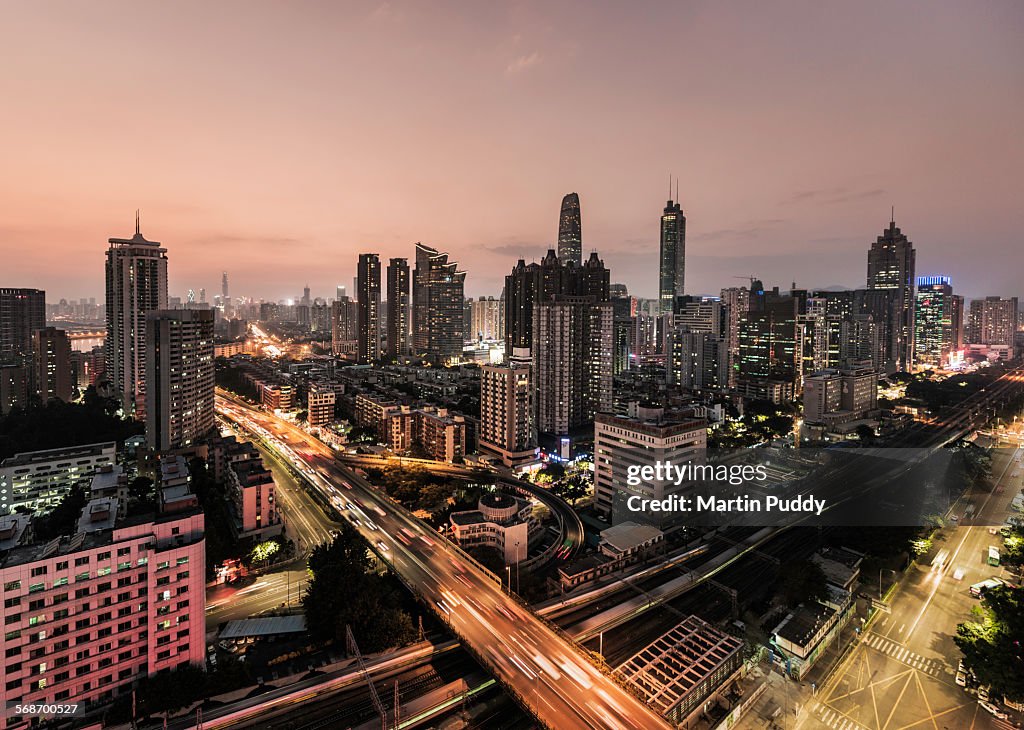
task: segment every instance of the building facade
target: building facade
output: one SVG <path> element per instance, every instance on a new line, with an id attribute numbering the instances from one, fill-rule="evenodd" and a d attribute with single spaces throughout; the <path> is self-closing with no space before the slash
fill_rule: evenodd
<path id="1" fill-rule="evenodd" d="M 421 243 L 416 243 L 416 264 L 412 282 L 413 296 L 413 313 L 412 322 L 414 355 L 437 364 L 453 364 L 460 362 L 464 341 L 464 315 L 463 311 L 465 272 L 458 270 L 458 264 L 448 261 L 448 255 Z"/>
<path id="2" fill-rule="evenodd" d="M 685 245 L 686 219 L 680 204 L 670 199 L 667 202 L 660 219 L 659 297 L 659 311 L 663 314 L 668 314 L 674 311 L 677 297 L 685 295 Z"/>
<path id="3" fill-rule="evenodd" d="M 538 451 L 534 424 L 533 401 L 533 390 L 530 364 L 512 365 L 486 365 L 481 368 L 479 448 L 482 450 L 499 456 L 505 466 L 516 467 L 536 461 Z"/>
<path id="4" fill-rule="evenodd" d="M 381 329 L 381 272 L 379 255 L 371 253 L 359 254 L 357 273 L 357 324 L 358 330 L 357 363 L 373 363 L 380 359 Z"/>
<path id="5" fill-rule="evenodd" d="M 582 265 L 582 234 L 580 200 L 578 194 L 574 192 L 565 195 L 562 200 L 559 221 L 557 248 L 558 259 L 563 265 L 571 263 L 577 266 Z"/>
<path id="6" fill-rule="evenodd" d="M 157 310 L 149 312 L 146 319 L 146 380 L 147 384 L 146 435 L 150 448 L 160 451 L 190 447 L 209 434 L 215 425 L 214 324 L 213 311 L 208 309 L 185 309 L 181 310 Z"/>
<path id="7" fill-rule="evenodd" d="M 660 408 L 640 408 L 636 417 L 627 418 L 607 413 L 597 414 L 594 430 L 594 478 L 597 512 L 614 525 L 630 521 L 662 526 L 661 516 L 666 513 L 631 513 L 626 502 L 632 495 L 645 499 L 661 499 L 689 488 L 687 484 L 676 486 L 671 484 L 647 482 L 634 486 L 629 484 L 628 472 L 632 468 L 639 469 L 660 462 L 670 461 L 674 463 L 699 462 L 703 460 L 707 445 L 707 420 L 683 416 L 675 417 Z"/>
<path id="8" fill-rule="evenodd" d="M 6 659 L 0 670 L 0 702 L 28 704 L 81 703 L 87 708 L 108 702 L 131 689 L 139 679 L 181 666 L 205 664 L 205 541 L 203 513 L 194 508 L 119 519 L 117 499 L 103 498 L 88 502 L 73 536 L 59 538 L 47 544 L 19 544 L 17 527 L 0 523 L 0 537 L 6 552 L 0 571 L 5 607 L 4 648 Z"/>
<path id="9" fill-rule="evenodd" d="M 891 220 L 889 226 L 870 248 L 868 255 L 867 286 L 869 290 L 889 291 L 892 297 L 884 314 L 887 321 L 887 362 L 882 365 L 888 373 L 895 370 L 910 372 L 913 366 L 914 350 L 914 296 L 916 253 L 907 236 Z"/>
<path id="10" fill-rule="evenodd" d="M 45 512 L 59 504 L 75 485 L 87 485 L 97 470 L 116 463 L 116 445 L 113 441 L 79 446 L 19 453 L 0 462 L 0 514 L 13 511 L 20 507 L 36 512 Z"/>
<path id="11" fill-rule="evenodd" d="M 410 351 L 409 341 L 411 300 L 410 295 L 410 274 L 408 260 L 404 258 L 391 258 L 387 270 L 387 301 L 386 352 L 389 360 L 397 360 L 408 355 Z"/>
<path id="12" fill-rule="evenodd" d="M 34 382 L 35 392 L 43 403 L 55 399 L 67 402 L 71 400 L 75 385 L 72 375 L 72 353 L 70 340 L 65 331 L 51 327 L 46 327 L 33 332 Z"/>
<path id="13" fill-rule="evenodd" d="M 146 337 L 146 318 L 150 311 L 168 308 L 166 250 L 157 242 L 147 240 L 140 234 L 138 216 L 135 235 L 129 239 L 110 238 L 106 258 L 106 301 L 107 329 L 105 342 L 106 352 L 106 375 L 126 412 L 144 420 L 145 407 Z"/>
<path id="14" fill-rule="evenodd" d="M 915 362 L 920 367 L 939 367 L 947 365 L 963 347 L 963 297 L 954 294 L 949 276 L 922 276 L 917 278 L 915 298 Z"/>

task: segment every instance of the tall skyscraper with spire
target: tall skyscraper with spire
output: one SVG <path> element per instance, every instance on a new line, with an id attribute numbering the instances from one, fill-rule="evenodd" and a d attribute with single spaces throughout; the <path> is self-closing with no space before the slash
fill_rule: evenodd
<path id="1" fill-rule="evenodd" d="M 409 354 L 410 298 L 410 272 L 407 258 L 390 258 L 387 270 L 387 304 L 386 333 L 387 355 L 389 359 L 399 359 Z"/>
<path id="2" fill-rule="evenodd" d="M 106 259 L 106 374 L 114 391 L 121 400 L 124 411 L 144 419 L 146 359 L 146 317 L 149 312 L 167 308 L 167 250 L 158 242 L 146 240 L 140 232 L 139 216 L 137 211 L 135 235 L 129 239 L 109 238 Z"/>
<path id="3" fill-rule="evenodd" d="M 578 266 L 582 265 L 582 244 L 580 203 L 578 193 L 572 192 L 563 197 L 560 214 L 557 248 L 558 260 L 564 265 L 571 262 Z"/>
<path id="4" fill-rule="evenodd" d="M 894 210 L 889 225 L 871 246 L 868 255 L 867 286 L 869 290 L 890 292 L 888 312 L 888 344 L 884 367 L 888 371 L 909 371 L 913 368 L 914 352 L 914 295 L 916 252 L 908 238 L 894 223 Z"/>
<path id="5" fill-rule="evenodd" d="M 357 274 L 358 338 L 357 358 L 359 363 L 372 363 L 380 359 L 381 327 L 380 317 L 381 297 L 381 276 L 379 255 L 372 253 L 359 254 Z"/>
<path id="6" fill-rule="evenodd" d="M 669 187 L 669 198 L 660 219 L 659 300 L 659 314 L 671 314 L 674 310 L 675 298 L 684 295 L 685 263 L 685 236 L 686 220 L 679 202 L 672 200 L 671 177 Z"/>

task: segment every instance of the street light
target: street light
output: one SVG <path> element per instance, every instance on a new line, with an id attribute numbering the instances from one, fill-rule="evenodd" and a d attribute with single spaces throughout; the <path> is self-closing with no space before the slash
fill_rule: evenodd
<path id="1" fill-rule="evenodd" d="M 881 568 L 879 571 L 879 602 L 883 601 L 882 600 L 882 573 L 887 571 L 893 574 L 894 576 L 897 575 L 897 571 L 890 569 Z"/>

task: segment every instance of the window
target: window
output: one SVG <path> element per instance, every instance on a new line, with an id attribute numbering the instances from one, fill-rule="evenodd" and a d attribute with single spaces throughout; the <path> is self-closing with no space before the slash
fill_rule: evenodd
<path id="1" fill-rule="evenodd" d="M 44 583 L 37 583 L 35 584 L 31 584 L 29 588 L 29 593 L 34 593 L 42 591 L 46 588 Z"/>
<path id="2" fill-rule="evenodd" d="M 130 547 L 125 547 L 117 549 L 117 556 L 120 557 L 130 555 L 131 549 Z"/>
<path id="3" fill-rule="evenodd" d="M 45 565 L 37 566 L 32 568 L 30 572 L 31 577 L 36 577 L 47 574 L 48 567 Z"/>
<path id="4" fill-rule="evenodd" d="M 15 580 L 4 584 L 4 591 L 10 591 L 19 590 L 21 587 L 21 580 Z"/>
<path id="5" fill-rule="evenodd" d="M 63 577 L 55 579 L 53 583 L 53 587 L 57 587 L 67 585 L 69 581 L 67 577 L 63 575 Z"/>
<path id="6" fill-rule="evenodd" d="M 188 556 L 183 556 L 178 558 L 177 559 L 176 563 L 178 566 L 186 564 L 190 561 Z"/>
<path id="7" fill-rule="evenodd" d="M 6 615 L 4 621 L 7 625 L 19 622 L 21 619 L 21 613 L 15 613 Z"/>
<path id="8" fill-rule="evenodd" d="M 63 571 L 67 570 L 69 565 L 68 561 L 61 561 L 56 564 L 56 571 Z"/>
<path id="9" fill-rule="evenodd" d="M 133 567 L 131 561 L 122 562 L 118 563 L 117 569 L 119 572 L 129 570 Z"/>
<path id="10" fill-rule="evenodd" d="M 30 611 L 36 611 L 40 610 L 45 607 L 45 599 L 36 599 L 29 602 L 29 606 L 28 607 Z"/>
<path id="11" fill-rule="evenodd" d="M 106 576 L 110 574 L 113 570 L 108 566 L 104 567 L 98 568 L 97 575 L 100 577 Z"/>
<path id="12" fill-rule="evenodd" d="M 86 571 L 87 572 L 78 573 L 75 578 L 76 582 L 86 581 L 90 579 L 90 572 Z"/>
<path id="13" fill-rule="evenodd" d="M 109 560 L 111 557 L 111 553 L 108 551 L 97 554 L 97 560 L 100 561 Z"/>
<path id="14" fill-rule="evenodd" d="M 83 557 L 77 557 L 74 562 L 75 567 L 80 567 L 89 565 L 89 559 L 88 555 Z"/>
<path id="15" fill-rule="evenodd" d="M 4 604 L 4 608 L 12 608 L 20 605 L 21 597 L 16 596 L 9 598 L 5 599 Z"/>

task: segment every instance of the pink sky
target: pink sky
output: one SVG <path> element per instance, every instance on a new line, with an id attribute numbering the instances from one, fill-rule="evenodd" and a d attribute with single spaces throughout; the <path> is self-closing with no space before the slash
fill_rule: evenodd
<path id="1" fill-rule="evenodd" d="M 918 250 L 918 274 L 952 274 L 955 288 L 967 295 L 1021 295 L 1024 143 L 1024 3 L 1006 2 L 455 3 L 22 3 L 7 6 L 0 32 L 6 63 L 0 67 L 0 285 L 45 287 L 51 299 L 101 295 L 106 238 L 131 235 L 135 208 L 142 208 L 143 233 L 169 248 L 172 295 L 206 286 L 212 297 L 226 268 L 235 294 L 274 299 L 298 295 L 307 281 L 316 296 L 331 296 L 337 283 L 351 284 L 358 252 L 412 257 L 415 240 L 446 250 L 468 270 L 467 295 L 497 294 L 516 257 L 538 258 L 555 240 L 560 199 L 569 190 L 581 194 L 585 253 L 597 248 L 618 280 L 643 297 L 656 293 L 657 225 L 670 173 L 677 174 L 688 223 L 687 290 L 711 294 L 753 272 L 770 285 L 863 286 L 867 246 L 888 222 L 890 204 Z"/>

